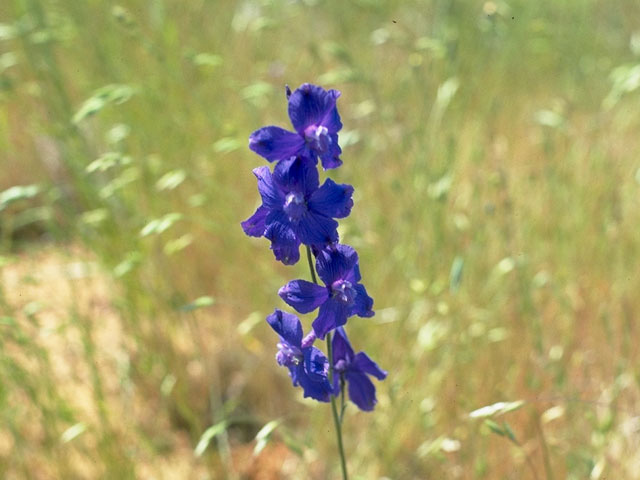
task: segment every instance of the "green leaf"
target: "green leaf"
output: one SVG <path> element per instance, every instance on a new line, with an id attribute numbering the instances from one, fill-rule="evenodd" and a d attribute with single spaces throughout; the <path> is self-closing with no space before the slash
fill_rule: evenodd
<path id="1" fill-rule="evenodd" d="M 167 190 L 172 190 L 178 187 L 186 178 L 186 173 L 183 169 L 178 169 L 169 172 L 163 175 L 156 183 L 156 189 L 160 191 Z"/>
<path id="2" fill-rule="evenodd" d="M 33 301 L 28 303 L 24 306 L 22 310 L 24 314 L 28 317 L 31 317 L 37 314 L 41 311 L 43 307 L 42 304 L 37 301 Z"/>
<path id="3" fill-rule="evenodd" d="M 285 444 L 288 448 L 298 456 L 302 457 L 304 453 L 298 441 L 286 432 L 281 432 L 282 437 Z"/>
<path id="4" fill-rule="evenodd" d="M 160 218 L 152 220 L 143 227 L 139 235 L 143 237 L 153 234 L 158 234 L 162 233 L 170 228 L 174 223 L 182 218 L 182 214 L 176 212 L 167 214 Z"/>
<path id="5" fill-rule="evenodd" d="M 448 174 L 442 177 L 437 181 L 429 185 L 427 192 L 430 198 L 437 200 L 444 200 L 450 190 L 452 183 L 452 177 Z"/>
<path id="6" fill-rule="evenodd" d="M 426 37 L 421 37 L 416 40 L 415 44 L 415 48 L 418 50 L 429 51 L 436 58 L 444 58 L 447 53 L 447 48 L 445 44 L 440 40 L 434 38 Z"/>
<path id="7" fill-rule="evenodd" d="M 256 456 L 265 448 L 268 443 L 273 432 L 281 423 L 281 419 L 277 419 L 269 422 L 263 426 L 261 430 L 257 433 L 255 438 L 257 442 L 252 455 Z"/>
<path id="8" fill-rule="evenodd" d="M 199 53 L 194 56 L 192 60 L 193 64 L 197 66 L 216 67 L 223 63 L 223 58 L 219 55 L 208 53 Z"/>
<path id="9" fill-rule="evenodd" d="M 0 211 L 4 210 L 10 204 L 23 199 L 29 199 L 35 197 L 40 191 L 39 185 L 31 184 L 33 185 L 15 186 L 11 187 L 8 189 L 0 192 Z"/>
<path id="10" fill-rule="evenodd" d="M 125 140 L 129 136 L 131 129 L 128 125 L 120 123 L 114 125 L 105 135 L 105 139 L 109 144 L 113 145 L 117 145 Z"/>
<path id="11" fill-rule="evenodd" d="M 264 315 L 260 312 L 254 311 L 244 320 L 238 324 L 237 329 L 238 333 L 243 336 L 247 335 L 255 326 L 261 323 L 264 319 Z"/>
<path id="12" fill-rule="evenodd" d="M 87 118 L 97 113 L 106 106 L 112 104 L 121 104 L 129 100 L 136 92 L 135 88 L 126 84 L 110 84 L 96 90 L 92 96 L 86 100 L 72 118 L 73 123 L 77 124 Z"/>
<path id="13" fill-rule="evenodd" d="M 356 130 L 342 130 L 340 137 L 340 144 L 343 149 L 349 146 L 357 144 L 361 139 L 361 134 Z"/>
<path id="14" fill-rule="evenodd" d="M 18 56 L 13 52 L 6 52 L 0 56 L 0 73 L 1 73 L 18 64 Z"/>
<path id="15" fill-rule="evenodd" d="M 255 105 L 261 105 L 265 101 L 268 96 L 272 94 L 274 90 L 273 86 L 265 82 L 257 82 L 244 88 L 241 93 L 243 98 L 251 102 Z"/>
<path id="16" fill-rule="evenodd" d="M 640 88 L 640 64 L 632 65 L 628 64 L 617 66 L 611 73 L 610 78 L 613 84 L 612 88 L 607 96 L 602 103 L 604 108 L 608 110 L 612 108 L 617 104 L 624 94 L 629 93 L 639 88 Z"/>
<path id="17" fill-rule="evenodd" d="M 494 270 L 497 275 L 505 275 L 513 271 L 516 266 L 515 260 L 511 257 L 505 257 L 497 264 Z"/>
<path id="18" fill-rule="evenodd" d="M 104 172 L 116 166 L 121 165 L 127 165 L 131 163 L 131 157 L 125 156 L 118 152 L 106 152 L 97 159 L 90 163 L 85 169 L 87 173 L 92 173 L 96 171 Z"/>
<path id="19" fill-rule="evenodd" d="M 27 209 L 18 213 L 13 220 L 12 227 L 17 230 L 25 227 L 28 225 L 40 222 L 45 222 L 51 220 L 53 216 L 51 208 L 46 206 L 41 206 Z"/>
<path id="20" fill-rule="evenodd" d="M 67 443 L 74 439 L 86 431 L 86 425 L 80 421 L 63 432 L 60 438 L 62 443 Z"/>
<path id="21" fill-rule="evenodd" d="M 434 105 L 434 114 L 437 116 L 441 116 L 448 106 L 457 92 L 460 85 L 460 82 L 455 76 L 448 79 L 438 87 L 436 98 Z"/>
<path id="22" fill-rule="evenodd" d="M 224 432 L 225 432 L 229 424 L 228 420 L 224 420 L 208 428 L 202 435 L 194 451 L 195 457 L 200 457 L 208 447 L 212 439 Z"/>
<path id="23" fill-rule="evenodd" d="M 14 38 L 16 35 L 17 30 L 14 25 L 2 23 L 1 25 L 0 23 L 0 40 L 8 40 Z"/>
<path id="24" fill-rule="evenodd" d="M 318 83 L 326 85 L 335 85 L 344 83 L 357 82 L 361 80 L 362 76 L 355 70 L 349 67 L 344 67 L 331 70 L 323 74 L 318 77 Z"/>
<path id="25" fill-rule="evenodd" d="M 540 110 L 535 113 L 534 118 L 537 123 L 543 126 L 551 128 L 559 128 L 563 126 L 565 122 L 565 120 L 563 116 L 553 111 L 549 110 Z"/>
<path id="26" fill-rule="evenodd" d="M 161 392 L 164 397 L 168 397 L 172 391 L 174 387 L 177 382 L 177 378 L 172 374 L 166 375 L 161 384 L 160 389 Z"/>
<path id="27" fill-rule="evenodd" d="M 503 428 L 506 435 L 513 443 L 518 444 L 515 434 L 508 423 L 507 422 L 503 422 Z"/>
<path id="28" fill-rule="evenodd" d="M 450 293 L 457 293 L 459 289 L 462 280 L 463 272 L 464 261 L 462 257 L 456 256 L 452 264 L 450 275 Z"/>
<path id="29" fill-rule="evenodd" d="M 190 234 L 186 234 L 177 238 L 166 243 L 163 250 L 166 255 L 172 255 L 184 249 L 190 245 L 193 241 L 193 236 Z"/>
<path id="30" fill-rule="evenodd" d="M 497 434 L 501 436 L 505 436 L 505 433 L 501 426 L 495 422 L 489 419 L 486 419 L 484 423 L 492 432 Z"/>
<path id="31" fill-rule="evenodd" d="M 215 302 L 215 298 L 208 296 L 203 296 L 196 299 L 192 302 L 182 306 L 178 309 L 183 312 L 190 312 L 195 310 L 201 308 L 207 307 L 213 305 Z"/>
<path id="32" fill-rule="evenodd" d="M 81 214 L 80 219 L 81 222 L 88 225 L 98 225 L 105 221 L 108 218 L 109 214 L 108 210 L 104 208 L 100 208 L 88 211 Z"/>
<path id="33" fill-rule="evenodd" d="M 122 171 L 122 172 L 116 177 L 99 190 L 99 196 L 103 199 L 107 199 L 114 195 L 114 194 L 128 185 L 136 181 L 140 176 L 140 171 L 136 166 L 132 166 Z"/>
<path id="34" fill-rule="evenodd" d="M 138 265 L 142 262 L 142 255 L 138 252 L 129 252 L 124 260 L 114 267 L 113 272 L 117 277 L 121 277 L 125 275 L 134 269 Z"/>
<path id="35" fill-rule="evenodd" d="M 229 137 L 225 137 L 220 139 L 213 144 L 213 151 L 220 153 L 227 153 L 239 149 L 243 145 L 237 138 Z"/>
<path id="36" fill-rule="evenodd" d="M 526 402 L 519 400 L 518 401 L 508 402 L 498 402 L 494 404 L 480 408 L 471 412 L 469 415 L 472 418 L 479 418 L 490 417 L 496 415 L 501 415 L 518 409 L 522 407 Z"/>

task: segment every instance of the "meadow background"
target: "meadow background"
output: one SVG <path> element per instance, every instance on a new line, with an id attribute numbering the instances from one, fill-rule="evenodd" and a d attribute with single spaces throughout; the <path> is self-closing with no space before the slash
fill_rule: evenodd
<path id="1" fill-rule="evenodd" d="M 108 478 L 209 479 L 336 478 L 339 472 L 329 407 L 304 400 L 274 360 L 276 339 L 263 317 L 284 304 L 275 293 L 287 280 L 307 276 L 304 263 L 289 268 L 276 263 L 265 240 L 245 238 L 239 224 L 253 212 L 259 200 L 251 169 L 265 163 L 246 147 L 249 133 L 266 124 L 288 127 L 284 86 L 310 82 L 341 90 L 343 167 L 327 175 L 356 189 L 354 211 L 341 224 L 341 238 L 359 251 L 364 282 L 375 301 L 376 316 L 348 323 L 356 350 L 366 349 L 390 374 L 378 387 L 379 405 L 371 415 L 347 408 L 345 446 L 353 479 L 636 479 L 640 477 L 640 17 L 638 0 L 495 1 L 427 0 L 282 1 L 58 0 L 3 0 L 0 11 L 0 477 L 8 479 L 73 479 Z"/>

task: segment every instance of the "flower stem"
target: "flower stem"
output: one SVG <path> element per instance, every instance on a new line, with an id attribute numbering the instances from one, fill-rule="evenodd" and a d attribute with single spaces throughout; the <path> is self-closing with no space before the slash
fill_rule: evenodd
<path id="1" fill-rule="evenodd" d="M 331 394 L 331 406 L 334 423 L 336 431 L 337 440 L 340 457 L 343 480 L 348 480 L 348 475 L 347 470 L 346 459 L 343 446 L 342 435 L 342 418 L 338 414 L 335 396 Z M 329 364 L 329 381 L 332 386 L 333 384 L 333 364 L 332 341 L 332 336 L 330 332 L 327 335 L 327 353 Z M 306 246 L 307 254 L 307 258 L 312 279 L 315 284 L 318 284 L 312 258 L 310 246 Z"/>
<path id="2" fill-rule="evenodd" d="M 331 405 L 334 423 L 336 430 L 337 439 L 342 469 L 343 480 L 348 480 L 347 468 L 342 439 L 342 429 L 341 420 L 338 415 L 335 396 L 331 396 Z M 327 335 L 327 344 L 328 356 L 330 364 L 329 375 L 329 381 L 333 386 L 333 367 L 331 337 L 330 331 Z"/>
<path id="3" fill-rule="evenodd" d="M 311 250 L 309 246 L 306 246 L 307 258 L 311 276 L 313 283 L 318 284 L 318 283 L 313 262 Z"/>
<path id="4" fill-rule="evenodd" d="M 341 403 L 339 419 L 340 419 L 340 424 L 342 424 L 343 419 L 346 408 L 345 399 L 345 382 L 343 377 L 340 378 L 341 399 Z"/>

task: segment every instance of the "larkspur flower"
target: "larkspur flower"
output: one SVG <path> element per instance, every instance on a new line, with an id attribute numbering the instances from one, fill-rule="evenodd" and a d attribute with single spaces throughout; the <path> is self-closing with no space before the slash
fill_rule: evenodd
<path id="1" fill-rule="evenodd" d="M 328 402 L 335 389 L 329 381 L 329 363 L 325 355 L 318 349 L 312 346 L 315 339 L 313 332 L 304 338 L 300 320 L 294 315 L 277 309 L 267 317 L 267 322 L 280 337 L 276 359 L 279 365 L 287 367 L 294 386 L 302 386 L 304 397 L 309 397 L 322 402 Z"/>
<path id="2" fill-rule="evenodd" d="M 387 372 L 383 370 L 364 352 L 359 352 L 355 355 L 353 349 L 343 328 L 339 327 L 336 331 L 332 341 L 334 370 L 347 384 L 349 397 L 361 410 L 368 411 L 372 411 L 377 401 L 375 387 L 368 375 L 373 376 L 379 380 L 383 380 L 387 377 Z"/>
<path id="3" fill-rule="evenodd" d="M 277 259 L 285 264 L 295 264 L 299 259 L 299 247 L 301 243 L 308 245 L 324 245 L 338 240 L 337 228 L 338 224 L 334 219 L 348 216 L 353 205 L 352 196 L 354 187 L 343 184 L 337 184 L 328 178 L 319 188 L 318 172 L 312 161 L 304 157 L 293 157 L 276 164 L 272 175 L 268 167 L 258 167 L 252 171 L 258 180 L 258 187 L 263 203 L 252 216 L 241 224 L 247 235 L 259 237 L 264 236 L 271 241 L 271 247 Z"/>
<path id="4" fill-rule="evenodd" d="M 303 280 L 295 280 L 282 287 L 278 292 L 281 298 L 300 313 L 308 313 L 319 307 L 318 317 L 313 321 L 312 326 L 317 336 L 323 340 L 327 332 L 345 324 L 349 316 L 356 315 L 363 317 L 370 317 L 375 314 L 372 310 L 373 299 L 369 297 L 364 286 L 358 283 L 361 279 L 358 263 L 358 255 L 352 247 L 346 245 L 334 244 L 318 251 L 316 259 L 316 269 L 325 286 L 320 285 Z"/>
<path id="5" fill-rule="evenodd" d="M 340 159 L 341 149 L 338 143 L 338 131 L 343 127 L 337 110 L 336 102 L 341 92 L 332 89 L 327 91 L 316 85 L 305 83 L 292 93 L 287 88 L 288 102 L 288 113 L 293 126 L 296 131 L 292 132 L 276 126 L 269 126 L 261 128 L 250 135 L 249 148 L 271 162 L 299 155 L 305 156 L 316 162 L 319 157 L 325 170 L 335 168 L 343 164 Z"/>
<path id="6" fill-rule="evenodd" d="M 347 464 L 342 439 L 342 417 L 338 413 L 335 397 L 340 396 L 343 403 L 346 384 L 350 398 L 361 410 L 372 411 L 376 403 L 375 387 L 369 376 L 382 380 L 388 375 L 363 352 L 354 353 L 343 327 L 350 316 L 373 317 L 373 301 L 362 284 L 357 254 L 352 247 L 338 244 L 337 219 L 348 216 L 353 206 L 353 186 L 339 185 L 328 178 L 320 187 L 317 166 L 319 158 L 325 171 L 342 165 L 337 132 L 343 127 L 335 104 L 341 92 L 309 84 L 304 84 L 293 92 L 286 86 L 289 116 L 296 132 L 291 132 L 277 126 L 267 126 L 252 133 L 249 140 L 249 148 L 271 162 L 278 161 L 272 173 L 268 166 L 254 169 L 263 204 L 241 225 L 247 235 L 269 239 L 276 259 L 286 264 L 294 264 L 300 259 L 299 244 L 306 244 L 312 282 L 294 279 L 278 291 L 284 301 L 302 314 L 318 309 L 311 331 L 304 339 L 300 320 L 296 316 L 277 309 L 266 320 L 280 337 L 276 359 L 279 364 L 288 368 L 293 385 L 302 387 L 304 396 L 325 402 L 331 401 L 343 479 L 348 479 Z M 327 337 L 327 356 L 312 345 L 316 339 Z M 325 285 L 317 284 L 316 272 Z M 311 261 L 312 253 L 315 258 L 315 270 Z"/>

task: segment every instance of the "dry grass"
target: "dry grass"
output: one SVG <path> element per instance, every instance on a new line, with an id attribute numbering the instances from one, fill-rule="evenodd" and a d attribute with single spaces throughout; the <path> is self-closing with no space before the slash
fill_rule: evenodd
<path id="1" fill-rule="evenodd" d="M 127 380 L 127 369 L 138 348 L 123 330 L 121 317 L 112 300 L 114 285 L 102 272 L 93 255 L 79 247 L 48 247 L 30 249 L 5 261 L 1 279 L 8 308 L 20 313 L 12 319 L 16 322 L 2 328 L 20 331 L 32 343 L 28 352 L 17 342 L 8 341 L 3 344 L 4 364 L 12 363 L 26 375 L 35 378 L 45 375 L 55 392 L 24 390 L 17 385 L 9 391 L 7 402 L 15 408 L 13 421 L 19 428 L 20 446 L 9 430 L 0 433 L 0 461 L 3 466 L 3 479 L 22 479 L 25 472 L 33 479 L 72 478 L 104 478 L 112 475 L 111 466 L 103 464 L 96 451 L 104 447 L 106 434 L 118 454 L 136 458 L 131 474 L 140 479 L 162 479 L 211 478 L 210 465 L 195 456 L 189 435 L 171 420 L 160 392 L 142 391 Z M 268 445 L 259 455 L 253 456 L 254 443 L 232 447 L 232 465 L 242 478 L 260 480 L 281 479 L 280 472 L 295 469 L 297 461 L 283 444 Z M 57 418 L 52 425 L 42 412 L 55 403 L 72 413 L 72 421 Z M 51 392 L 56 398 L 45 398 Z M 75 428 L 76 436 L 69 436 Z"/>
<path id="2" fill-rule="evenodd" d="M 391 373 L 379 386 L 377 410 L 369 415 L 347 409 L 345 442 L 354 479 L 516 479 L 533 477 L 563 479 L 638 478 L 639 353 L 640 173 L 638 69 L 640 2 L 599 0 L 467 2 L 416 0 L 184 2 L 160 1 L 82 2 L 59 0 L 11 0 L 0 3 L 0 46 L 9 53 L 0 57 L 0 186 L 38 183 L 39 194 L 0 206 L 0 244 L 3 256 L 0 349 L 0 476 L 16 478 L 256 477 L 330 479 L 336 472 L 335 447 L 326 406 L 305 401 L 273 360 L 276 340 L 263 318 L 281 303 L 276 290 L 292 278 L 307 278 L 304 264 L 286 268 L 275 263 L 264 239 L 246 239 L 239 226 L 259 201 L 251 169 L 263 163 L 245 147 L 249 132 L 265 124 L 287 125 L 283 85 L 309 81 L 340 89 L 345 166 L 328 175 L 355 186 L 355 210 L 341 225 L 341 239 L 358 249 L 364 282 L 375 301 L 376 317 L 350 320 L 348 327 L 356 348 L 365 350 Z M 490 417 L 496 430 L 511 426 L 517 443 L 468 413 L 484 405 L 523 399 L 520 410 Z M 249 460 L 256 432 L 274 418 L 282 421 L 259 458 Z M 76 115 L 106 85 L 116 97 L 85 118 Z M 192 452 L 208 427 L 225 424 L 199 459 Z"/>

